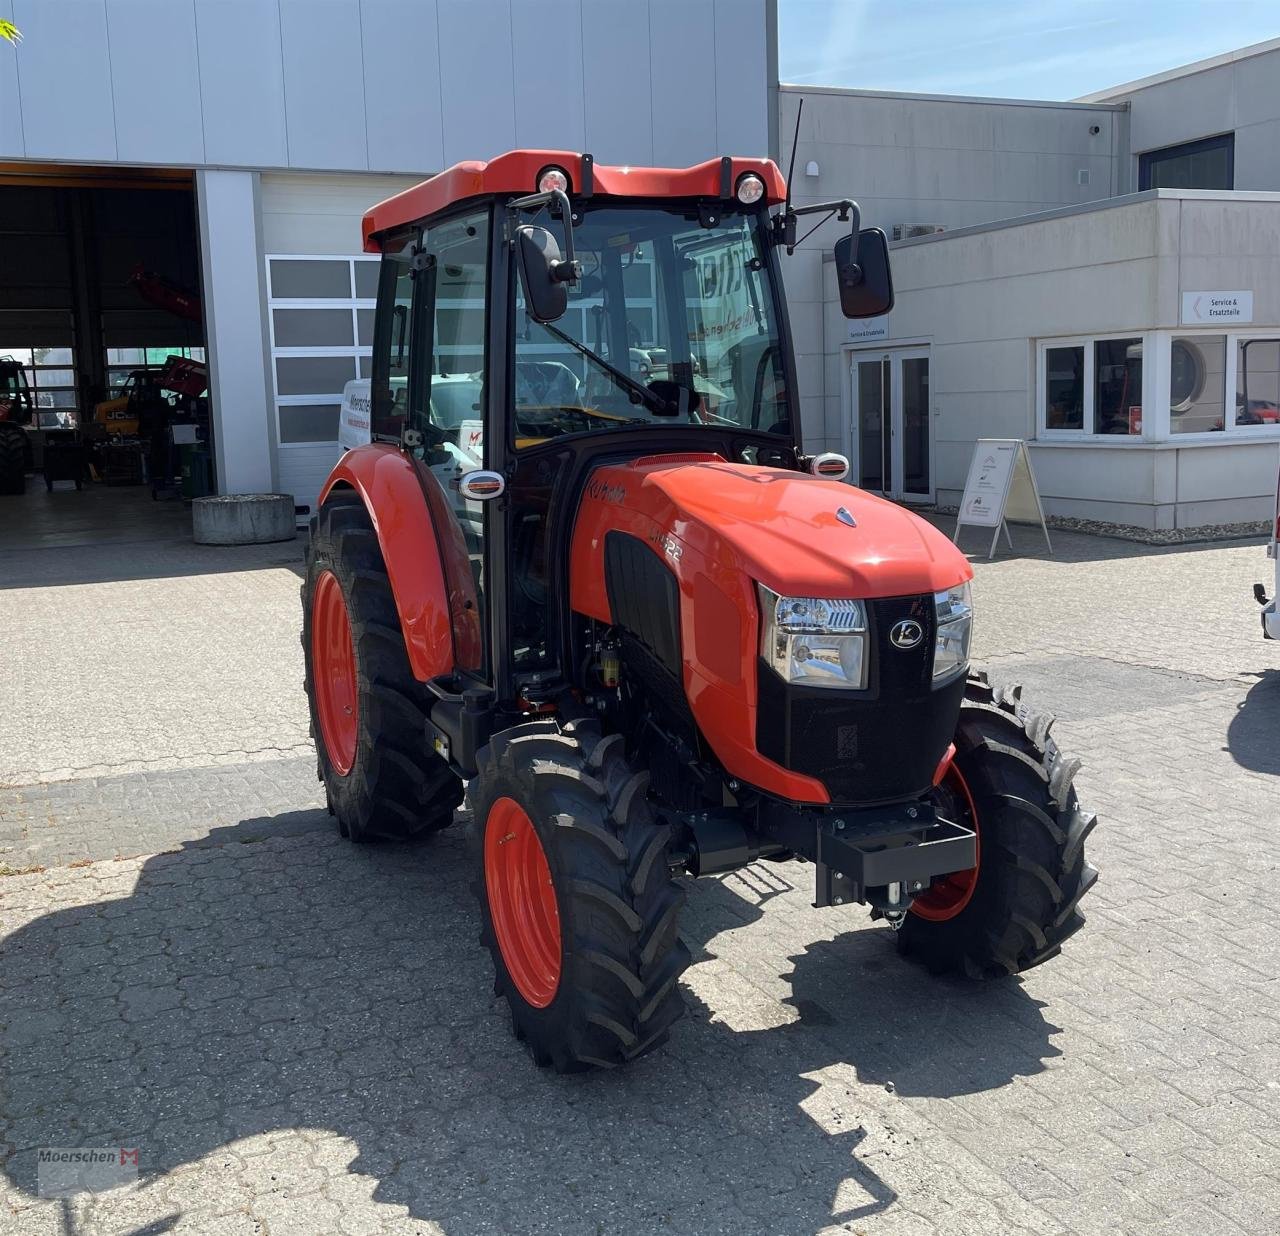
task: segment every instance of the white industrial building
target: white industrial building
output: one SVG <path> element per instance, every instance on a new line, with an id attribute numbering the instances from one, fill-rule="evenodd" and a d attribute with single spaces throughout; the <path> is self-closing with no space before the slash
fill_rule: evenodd
<path id="1" fill-rule="evenodd" d="M 775 23 L 770 0 L 324 0 L 0 0 L 0 13 L 23 31 L 19 48 L 0 42 L 0 352 L 27 356 L 42 407 L 83 417 L 129 369 L 173 350 L 209 358 L 212 438 L 218 487 L 222 492 L 284 491 L 309 504 L 337 455 L 337 410 L 344 382 L 357 376 L 370 352 L 374 260 L 362 255 L 359 222 L 366 207 L 459 160 L 490 157 L 512 147 L 580 148 L 606 163 L 686 165 L 726 151 L 759 152 L 770 148 Z M 144 302 L 127 281 L 136 265 L 200 295 L 203 329 Z"/>
<path id="2" fill-rule="evenodd" d="M 344 382 L 365 372 L 373 304 L 373 260 L 360 253 L 359 218 L 368 205 L 456 161 L 523 146 L 583 149 L 606 162 L 681 166 L 723 153 L 790 155 L 798 103 L 805 101 L 795 165 L 798 203 L 850 195 L 893 238 L 898 305 L 886 320 L 849 324 L 837 311 L 830 257 L 836 225 L 819 230 L 786 265 L 806 446 L 850 454 L 857 482 L 907 501 L 956 506 L 975 438 L 1028 438 L 1048 512 L 1158 530 L 1261 520 L 1269 513 L 1280 419 L 1280 195 L 1280 39 L 1071 103 L 914 95 L 778 85 L 775 0 L 325 0 L 252 0 L 0 0 L 26 37 L 18 49 L 0 43 L 0 353 L 25 351 L 43 406 L 82 415 L 133 366 L 175 349 L 210 363 L 210 434 L 221 491 L 282 490 L 309 504 L 336 455 L 337 406 Z M 139 266 L 198 297 L 198 322 L 140 300 L 128 277 Z M 1230 317 L 1213 317 L 1203 297 L 1235 295 Z"/>
<path id="3" fill-rule="evenodd" d="M 1280 71 L 1280 39 L 1067 103 L 944 97 L 781 86 L 778 125 L 788 155 L 799 102 L 805 101 L 796 161 L 804 201 L 854 194 L 868 222 L 891 236 L 897 305 L 888 318 L 849 324 L 839 313 L 828 243 L 813 242 L 788 273 L 803 381 L 806 441 L 851 455 L 855 481 L 903 500 L 956 508 L 977 437 L 1026 438 L 1048 513 L 1161 532 L 1266 520 L 1273 510 L 1280 425 L 1280 103 L 1273 86 Z"/>

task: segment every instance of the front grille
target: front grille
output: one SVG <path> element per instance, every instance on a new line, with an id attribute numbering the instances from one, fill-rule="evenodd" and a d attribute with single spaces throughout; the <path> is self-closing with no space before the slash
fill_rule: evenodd
<path id="1" fill-rule="evenodd" d="M 954 734 L 964 685 L 963 676 L 935 691 L 932 685 L 932 656 L 935 639 L 934 603 L 932 594 L 868 601 L 869 687 L 861 692 L 790 686 L 760 659 L 758 669 L 757 745 L 761 753 L 789 770 L 821 780 L 833 802 L 868 804 L 913 798 L 928 789 L 939 762 Z M 920 622 L 925 636 L 915 648 L 903 651 L 890 642 L 889 633 L 902 618 Z"/>

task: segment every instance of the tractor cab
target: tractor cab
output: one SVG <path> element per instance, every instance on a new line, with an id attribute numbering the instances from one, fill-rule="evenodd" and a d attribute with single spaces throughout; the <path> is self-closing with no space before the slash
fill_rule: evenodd
<path id="1" fill-rule="evenodd" d="M 21 425 L 30 424 L 33 418 L 34 407 L 23 364 L 11 357 L 0 357 L 0 421 Z"/>
<path id="2" fill-rule="evenodd" d="M 514 152 L 483 165 L 465 164 L 373 208 L 365 219 L 366 248 L 383 254 L 371 378 L 349 384 L 342 405 L 343 444 L 384 441 L 420 460 L 441 484 L 467 549 L 464 590 L 475 590 L 475 630 L 465 641 L 484 654 L 463 668 L 494 682 L 498 695 L 513 701 L 569 670 L 568 543 L 579 496 L 594 463 L 671 452 L 715 455 L 727 461 L 794 470 L 811 466 L 799 440 L 799 400 L 778 255 L 795 244 L 797 217 L 819 211 L 852 224 L 841 247 L 847 263 L 862 257 L 863 281 L 850 289 L 852 315 L 884 312 L 892 299 L 884 234 L 857 231 L 857 208 L 850 201 L 781 212 L 786 190 L 777 168 L 766 160 L 716 160 L 680 171 L 596 167 L 589 156 L 556 152 Z M 843 474 L 840 460 L 823 458 L 823 475 Z"/>
<path id="3" fill-rule="evenodd" d="M 1082 812 L 1045 722 L 969 668 L 972 568 L 944 534 L 912 512 L 847 485 L 844 457 L 806 452 L 800 431 L 800 394 L 780 270 L 806 213 L 842 223 L 832 249 L 841 310 L 851 318 L 885 313 L 893 303 L 886 241 L 847 200 L 793 209 L 782 174 L 769 160 L 724 158 L 677 170 L 598 166 L 584 153 L 521 151 L 455 167 L 372 208 L 363 219 L 366 250 L 382 255 L 370 377 L 344 393 L 341 456 L 319 496 L 303 589 L 303 649 L 319 773 L 340 831 L 352 840 L 405 837 L 448 827 L 469 781 L 483 932 L 516 1027 L 539 1063 L 566 1070 L 624 1063 L 660 1044 L 681 1009 L 677 978 L 690 958 L 677 930 L 683 878 L 728 872 L 760 859 L 812 863 L 816 906 L 865 903 L 931 968 L 985 976 L 1025 969 L 1050 958 L 1082 921 L 1074 908 L 1096 875 L 1082 854 L 1094 817 Z"/>

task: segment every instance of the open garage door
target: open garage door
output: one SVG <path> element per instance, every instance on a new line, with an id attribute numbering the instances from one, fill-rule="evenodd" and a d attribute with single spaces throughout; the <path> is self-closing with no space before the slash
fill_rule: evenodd
<path id="1" fill-rule="evenodd" d="M 68 538 L 135 540 L 186 535 L 185 499 L 212 491 L 213 473 L 198 234 L 192 174 L 182 171 L 0 163 L 0 358 L 13 358 L 31 407 L 23 425 L 26 474 L 18 492 L 1 497 L 5 546 L 69 543 Z"/>

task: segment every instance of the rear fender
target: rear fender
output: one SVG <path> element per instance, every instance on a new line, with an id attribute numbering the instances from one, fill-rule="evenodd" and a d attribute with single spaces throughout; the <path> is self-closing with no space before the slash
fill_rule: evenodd
<path id="1" fill-rule="evenodd" d="M 321 504 L 333 493 L 351 489 L 358 493 L 369 513 L 388 572 L 412 673 L 423 682 L 462 669 L 477 670 L 482 666 L 483 650 L 475 586 L 462 532 L 438 481 L 426 467 L 391 444 L 372 444 L 346 452 L 334 467 L 318 499 Z"/>

